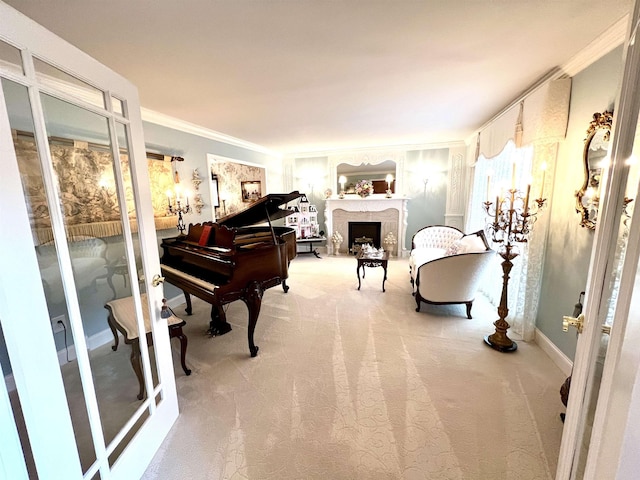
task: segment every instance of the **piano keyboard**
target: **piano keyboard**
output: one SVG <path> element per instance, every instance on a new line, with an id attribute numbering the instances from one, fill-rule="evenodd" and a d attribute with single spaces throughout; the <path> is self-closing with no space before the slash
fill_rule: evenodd
<path id="1" fill-rule="evenodd" d="M 166 272 L 173 276 L 178 277 L 198 286 L 213 293 L 216 288 L 219 288 L 219 286 L 211 283 L 189 274 L 177 269 L 161 263 L 161 270 L 163 273 Z"/>

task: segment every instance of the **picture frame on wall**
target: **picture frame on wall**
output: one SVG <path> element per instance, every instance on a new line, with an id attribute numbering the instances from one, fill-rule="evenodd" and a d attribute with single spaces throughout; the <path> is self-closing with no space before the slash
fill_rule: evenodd
<path id="1" fill-rule="evenodd" d="M 261 181 L 242 181 L 241 186 L 242 202 L 247 203 L 252 203 L 258 200 L 262 196 L 261 185 Z"/>
<path id="2" fill-rule="evenodd" d="M 211 199 L 213 207 L 219 207 L 220 205 L 219 191 L 218 178 L 215 173 L 211 172 L 211 179 L 210 183 L 211 191 Z"/>

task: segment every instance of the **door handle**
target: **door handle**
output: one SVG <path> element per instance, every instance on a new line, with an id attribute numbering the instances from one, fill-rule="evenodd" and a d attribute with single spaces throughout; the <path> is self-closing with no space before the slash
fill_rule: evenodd
<path id="1" fill-rule="evenodd" d="M 584 314 L 581 313 L 578 317 L 563 316 L 563 332 L 568 332 L 569 326 L 573 326 L 577 328 L 578 333 L 582 333 L 583 329 L 584 319 Z"/>
<path id="2" fill-rule="evenodd" d="M 159 286 L 160 284 L 164 283 L 165 278 L 159 275 L 159 274 L 155 274 L 152 280 L 152 285 L 155 287 Z"/>

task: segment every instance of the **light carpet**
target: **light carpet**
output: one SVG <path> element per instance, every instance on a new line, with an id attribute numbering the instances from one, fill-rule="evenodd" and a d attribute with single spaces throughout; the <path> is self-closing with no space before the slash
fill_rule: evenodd
<path id="1" fill-rule="evenodd" d="M 517 352 L 502 354 L 484 345 L 482 336 L 492 332 L 497 310 L 481 297 L 474 302 L 472 321 L 466 318 L 464 306 L 424 306 L 416 313 L 405 259 L 390 259 L 386 293 L 381 290 L 383 269 L 369 267 L 358 292 L 355 258 L 344 256 L 299 256 L 291 263 L 288 294 L 278 286 L 265 292 L 255 337 L 260 350 L 256 359 L 249 356 L 246 336 L 247 310 L 241 301 L 230 305 L 226 314 L 234 329 L 223 337 L 208 338 L 205 334 L 211 306 L 195 299 L 193 316 L 184 316 L 189 343 L 186 361 L 194 373 L 185 377 L 174 351 L 177 385 L 181 414 L 144 475 L 144 479 L 492 479 L 553 479 L 562 431 L 559 413 L 564 411 L 558 392 L 565 377 L 537 345 L 520 342 Z"/>

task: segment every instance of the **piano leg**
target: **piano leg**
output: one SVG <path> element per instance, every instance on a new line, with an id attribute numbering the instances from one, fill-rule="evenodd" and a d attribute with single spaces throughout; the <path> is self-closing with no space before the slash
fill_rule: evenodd
<path id="1" fill-rule="evenodd" d="M 225 334 L 232 330 L 231 326 L 226 320 L 226 316 L 222 305 L 212 304 L 211 317 L 210 326 L 208 332 L 210 336 L 220 336 Z"/>
<path id="2" fill-rule="evenodd" d="M 286 284 L 286 278 L 282 283 L 282 288 L 283 286 L 284 293 L 287 293 L 290 287 Z"/>
<path id="3" fill-rule="evenodd" d="M 192 315 L 192 305 L 191 298 L 190 294 L 186 291 L 183 290 L 183 291 L 185 297 L 186 305 L 187 305 L 185 310 L 187 314 L 188 315 Z"/>
<path id="4" fill-rule="evenodd" d="M 259 282 L 253 282 L 246 288 L 246 294 L 242 298 L 248 308 L 249 315 L 248 328 L 248 340 L 251 357 L 256 357 L 259 349 L 260 348 L 254 344 L 254 333 L 261 307 L 261 302 L 264 290 Z"/>

